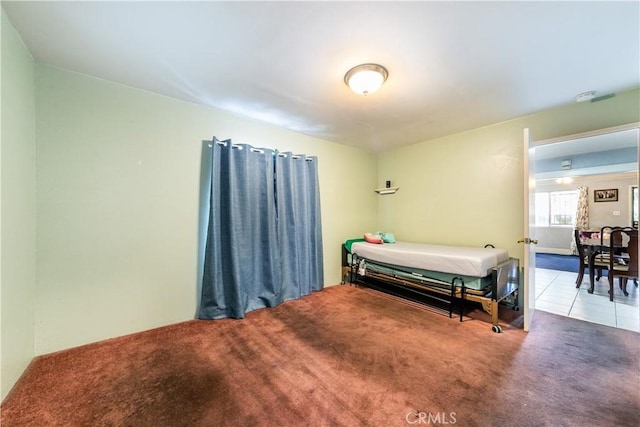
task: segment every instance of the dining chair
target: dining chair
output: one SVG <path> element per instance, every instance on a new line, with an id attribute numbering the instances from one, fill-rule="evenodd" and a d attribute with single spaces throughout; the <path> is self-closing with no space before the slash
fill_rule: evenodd
<path id="1" fill-rule="evenodd" d="M 626 245 L 624 245 L 622 240 L 622 236 L 621 235 L 618 239 L 616 236 L 616 240 L 614 243 L 615 245 L 620 247 L 619 251 L 616 252 L 616 254 L 621 255 L 626 254 Z M 637 277 L 633 279 L 635 287 L 638 287 L 638 279 Z M 628 227 L 628 228 L 632 228 L 637 230 L 639 228 L 636 226 Z M 624 290 L 625 296 L 628 296 L 628 293 L 626 291 L 626 285 Z M 615 227 L 618 228 L 625 228 L 623 227 Z M 628 258 L 628 253 L 627 256 Z"/>
<path id="2" fill-rule="evenodd" d="M 624 228 L 616 228 L 611 233 L 609 253 L 614 254 L 616 249 L 615 242 L 627 241 L 626 246 L 622 247 L 621 256 L 611 256 L 609 260 L 608 275 L 610 301 L 613 301 L 614 295 L 614 281 L 617 276 L 619 280 L 619 286 L 625 296 L 628 296 L 627 287 L 628 278 L 637 279 L 639 275 L 638 270 L 638 230 L 630 227 Z"/>
<path id="3" fill-rule="evenodd" d="M 579 256 L 579 265 L 578 276 L 576 282 L 576 288 L 579 288 L 581 286 L 584 275 L 584 270 L 589 267 L 589 258 L 590 254 L 582 243 L 579 229 L 575 227 L 574 232 L 574 236 L 576 248 Z M 604 261 L 597 259 L 598 255 L 594 260 L 594 268 L 597 273 L 596 280 L 599 280 L 602 276 L 602 269 L 608 269 L 609 264 L 608 259 Z"/>
<path id="4" fill-rule="evenodd" d="M 614 249 L 614 255 L 621 256 L 622 246 L 622 236 L 618 235 L 611 236 L 612 231 L 622 227 L 616 226 L 604 226 L 600 228 L 599 238 L 600 242 L 598 250 L 594 257 L 593 262 L 596 267 L 597 273 L 595 280 L 599 281 L 602 276 L 602 270 L 608 270 L 610 262 L 610 243 L 613 243 Z"/>
<path id="5" fill-rule="evenodd" d="M 622 250 L 622 235 L 617 234 L 612 237 L 612 231 L 624 227 L 616 226 L 603 226 L 600 230 L 600 245 L 604 248 L 609 245 L 609 241 L 612 239 L 615 247 L 615 254 L 620 255 Z M 602 256 L 601 260 L 608 262 L 608 256 L 606 257 Z M 608 239 L 604 238 L 608 235 Z M 603 251 L 603 255 L 607 254 Z"/>

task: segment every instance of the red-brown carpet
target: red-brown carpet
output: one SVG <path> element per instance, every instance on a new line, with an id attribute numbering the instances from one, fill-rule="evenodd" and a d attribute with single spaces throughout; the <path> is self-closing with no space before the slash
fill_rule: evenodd
<path id="1" fill-rule="evenodd" d="M 36 358 L 1 406 L 1 426 L 359 426 L 395 426 L 449 424 L 464 426 L 637 426 L 640 418 L 639 372 L 640 334 L 538 312 L 531 333 L 506 324 L 502 335 L 491 332 L 490 324 L 473 318 L 462 322 L 352 286 L 336 286 L 275 308 L 253 311 L 243 320 L 191 321 L 80 347 Z"/>

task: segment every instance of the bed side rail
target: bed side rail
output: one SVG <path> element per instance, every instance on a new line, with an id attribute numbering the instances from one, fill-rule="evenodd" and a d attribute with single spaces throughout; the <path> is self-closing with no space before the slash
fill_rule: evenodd
<path id="1" fill-rule="evenodd" d="M 500 301 L 508 296 L 517 292 L 519 283 L 519 259 L 515 258 L 510 258 L 510 259 L 500 264 L 492 269 L 492 285 L 494 288 L 492 291 L 492 298 L 497 301 Z"/>
<path id="2" fill-rule="evenodd" d="M 456 298 L 457 289 L 464 288 L 464 280 L 460 277 L 456 276 L 449 282 L 413 272 L 394 265 L 391 273 L 372 272 L 367 266 L 372 265 L 382 265 L 378 262 L 365 258 L 360 257 L 355 253 L 351 253 L 350 258 L 349 281 L 398 296 L 401 296 L 392 289 L 401 289 L 405 292 L 421 298 L 415 299 L 405 294 L 403 297 L 425 304 L 438 311 L 446 312 L 450 318 L 453 317 L 453 305 Z M 413 278 L 408 279 L 396 274 L 399 273 L 412 274 Z"/>

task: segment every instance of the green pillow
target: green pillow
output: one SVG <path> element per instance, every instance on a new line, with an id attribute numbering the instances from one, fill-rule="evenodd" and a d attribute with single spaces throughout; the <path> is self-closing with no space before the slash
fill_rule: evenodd
<path id="1" fill-rule="evenodd" d="M 394 237 L 393 233 L 384 233 L 383 237 L 383 241 L 386 243 L 396 243 L 395 237 Z"/>
<path id="2" fill-rule="evenodd" d="M 381 237 L 383 242 L 386 243 L 396 243 L 396 241 L 394 236 L 392 233 L 380 232 L 376 232 L 375 234 Z"/>

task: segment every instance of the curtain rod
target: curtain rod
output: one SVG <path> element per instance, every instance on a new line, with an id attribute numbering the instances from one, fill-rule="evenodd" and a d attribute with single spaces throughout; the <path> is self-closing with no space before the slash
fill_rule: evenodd
<path id="1" fill-rule="evenodd" d="M 287 153 L 280 152 L 276 149 L 269 149 L 273 151 L 273 156 L 277 155 L 280 157 L 287 157 Z M 251 152 L 254 152 L 264 154 L 264 149 L 257 148 L 249 146 Z M 214 138 L 216 143 L 221 146 L 227 146 L 227 142 L 218 140 Z M 231 147 L 233 148 L 242 150 L 244 147 L 240 144 L 232 144 Z M 291 154 L 292 159 L 299 159 L 302 157 L 301 155 Z M 315 156 L 310 157 L 305 157 L 305 161 L 314 161 Z M 211 148 L 213 147 L 213 140 L 208 143 L 208 147 Z"/>

